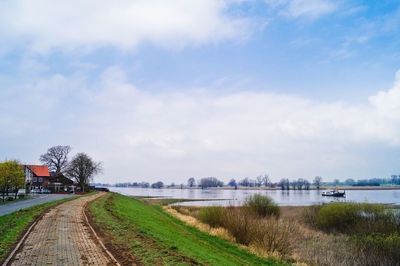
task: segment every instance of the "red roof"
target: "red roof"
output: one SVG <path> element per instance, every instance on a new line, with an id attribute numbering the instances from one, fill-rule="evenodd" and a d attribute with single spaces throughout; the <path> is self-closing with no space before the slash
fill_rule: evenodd
<path id="1" fill-rule="evenodd" d="M 50 176 L 48 168 L 48 166 L 32 165 L 24 165 L 27 167 L 37 176 L 44 177 L 48 177 Z"/>

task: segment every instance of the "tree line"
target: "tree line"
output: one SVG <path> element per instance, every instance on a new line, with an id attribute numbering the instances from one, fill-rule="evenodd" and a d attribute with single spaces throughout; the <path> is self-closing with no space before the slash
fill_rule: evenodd
<path id="1" fill-rule="evenodd" d="M 321 176 L 317 176 L 310 182 L 309 180 L 301 178 L 295 179 L 282 178 L 279 182 L 272 182 L 268 174 L 264 174 L 256 177 L 257 178 L 250 178 L 246 177 L 238 180 L 232 178 L 229 182 L 225 183 L 217 178 L 215 177 L 208 177 L 197 179 L 197 180 L 193 177 L 188 178 L 186 185 L 180 183 L 179 187 L 188 187 L 192 188 L 197 187 L 201 188 L 220 187 L 228 186 L 236 188 L 241 187 L 267 187 L 274 188 L 278 187 L 284 190 L 310 190 L 312 185 L 316 189 L 321 189 L 322 185 L 337 185 L 360 186 L 379 186 L 383 184 L 392 185 L 400 185 L 400 175 L 392 175 L 391 178 L 379 178 L 355 180 L 350 178 L 340 182 L 338 178 L 330 182 L 323 182 Z M 147 182 L 119 183 L 115 184 L 116 187 L 137 187 L 148 188 L 175 187 L 175 184 L 167 185 L 160 181 L 152 184 Z"/>
<path id="2" fill-rule="evenodd" d="M 49 148 L 45 154 L 41 155 L 39 160 L 45 165 L 47 165 L 49 169 L 56 177 L 60 177 L 65 176 L 69 178 L 78 184 L 82 192 L 88 191 L 89 182 L 93 179 L 94 175 L 98 174 L 102 172 L 102 162 L 95 162 L 88 154 L 81 152 L 73 156 L 71 161 L 69 161 L 69 154 L 72 148 L 68 145 L 64 146 L 59 145 Z"/>

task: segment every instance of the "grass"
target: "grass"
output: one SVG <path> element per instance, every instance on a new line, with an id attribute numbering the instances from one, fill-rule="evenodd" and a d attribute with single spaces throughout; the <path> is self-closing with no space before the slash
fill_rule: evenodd
<path id="1" fill-rule="evenodd" d="M 400 238 L 399 234 L 400 230 L 400 213 L 380 204 L 356 203 L 331 203 L 333 204 L 311 206 L 304 210 L 303 217 L 305 222 L 312 227 L 329 233 L 342 234 L 353 250 L 354 260 L 361 265 L 397 265 L 400 260 Z"/>
<path id="2" fill-rule="evenodd" d="M 214 206 L 201 208 L 198 213 L 196 218 L 214 228 L 224 228 L 234 239 L 237 243 L 247 246 L 257 254 L 263 256 L 271 255 L 278 258 L 288 260 L 293 252 L 292 236 L 296 231 L 297 227 L 295 223 L 290 221 L 279 219 L 280 212 L 279 208 L 270 198 L 257 194 L 246 199 L 244 207 L 235 207 L 233 206 L 227 207 Z"/>
<path id="3" fill-rule="evenodd" d="M 5 201 L 2 200 L 1 195 L 0 198 L 0 206 L 3 205 L 11 203 L 30 199 L 34 198 L 31 196 L 25 196 L 21 198 L 18 197 L 17 199 L 12 199 L 14 200 L 9 201 L 5 199 Z"/>
<path id="4" fill-rule="evenodd" d="M 196 219 L 203 210 L 209 207 L 197 207 L 171 206 L 171 213 L 175 211 L 174 215 L 180 219 L 194 225 L 198 228 L 211 234 L 220 236 L 231 241 L 236 241 L 249 242 L 250 251 L 261 256 L 272 255 L 282 259 L 282 254 L 292 254 L 283 259 L 289 262 L 296 261 L 298 264 L 305 263 L 309 265 L 392 265 L 382 261 L 379 263 L 370 263 L 377 262 L 370 259 L 377 253 L 377 258 L 382 258 L 381 252 L 376 252 L 369 254 L 371 250 L 370 246 L 381 246 L 386 247 L 379 251 L 392 252 L 396 250 L 397 236 L 394 235 L 389 238 L 369 239 L 367 242 L 362 239 L 351 239 L 343 234 L 330 233 L 312 228 L 305 223 L 303 213 L 309 209 L 309 207 L 297 206 L 292 206 L 280 207 L 281 214 L 279 219 L 269 218 L 262 218 L 254 219 L 254 213 L 252 219 L 244 219 L 244 217 L 252 217 L 247 208 L 237 208 L 227 207 L 225 213 L 230 219 L 219 220 L 224 223 L 224 228 L 207 226 Z M 361 254 L 356 241 L 365 246 Z M 220 230 L 225 228 L 225 233 Z M 231 217 L 236 213 L 237 217 Z M 254 237 L 246 237 L 252 235 Z"/>
<path id="5" fill-rule="evenodd" d="M 258 257 L 232 243 L 215 236 L 210 235 L 186 224 L 180 220 L 165 212 L 161 206 L 148 204 L 116 193 L 108 193 L 107 195 L 96 200 L 88 205 L 88 211 L 89 215 L 104 238 L 108 238 L 111 244 L 124 252 L 122 257 L 131 256 L 131 261 L 147 264 L 186 264 L 229 265 L 280 265 L 275 260 Z"/>
<path id="6" fill-rule="evenodd" d="M 4 260 L 14 244 L 21 236 L 34 220 L 47 209 L 60 203 L 76 198 L 75 196 L 71 198 L 63 199 L 59 200 L 38 205 L 9 214 L 0 216 L 0 262 Z"/>

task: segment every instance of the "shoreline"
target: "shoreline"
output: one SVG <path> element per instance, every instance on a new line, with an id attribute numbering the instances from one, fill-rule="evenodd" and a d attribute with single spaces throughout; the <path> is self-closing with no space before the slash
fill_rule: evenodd
<path id="1" fill-rule="evenodd" d="M 341 190 L 400 190 L 400 186 L 339 186 L 338 189 Z M 236 190 L 260 190 L 287 191 L 287 190 L 283 190 L 279 187 L 246 187 L 238 186 Z M 235 190 L 235 187 L 229 186 L 225 186 L 227 187 L 211 187 L 203 189 L 204 190 Z M 181 187 L 178 186 L 174 187 L 163 187 L 160 189 L 196 189 L 200 190 L 203 188 L 199 187 Z M 336 186 L 324 186 L 319 189 L 320 190 L 332 190 L 336 189 Z M 318 190 L 318 189 L 312 186 L 309 190 Z M 308 191 L 304 189 L 303 189 L 300 191 Z M 291 191 L 293 191 L 293 189 L 288 189 Z M 133 187 L 126 187 L 129 188 L 135 188 Z"/>

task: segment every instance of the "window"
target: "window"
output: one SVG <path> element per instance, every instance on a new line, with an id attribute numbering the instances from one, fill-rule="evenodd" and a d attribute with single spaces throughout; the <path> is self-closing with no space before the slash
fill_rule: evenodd
<path id="1" fill-rule="evenodd" d="M 43 182 L 43 178 L 39 178 L 39 182 Z"/>
<path id="2" fill-rule="evenodd" d="M 33 179 L 33 182 L 37 182 L 37 178 L 35 176 Z"/>

